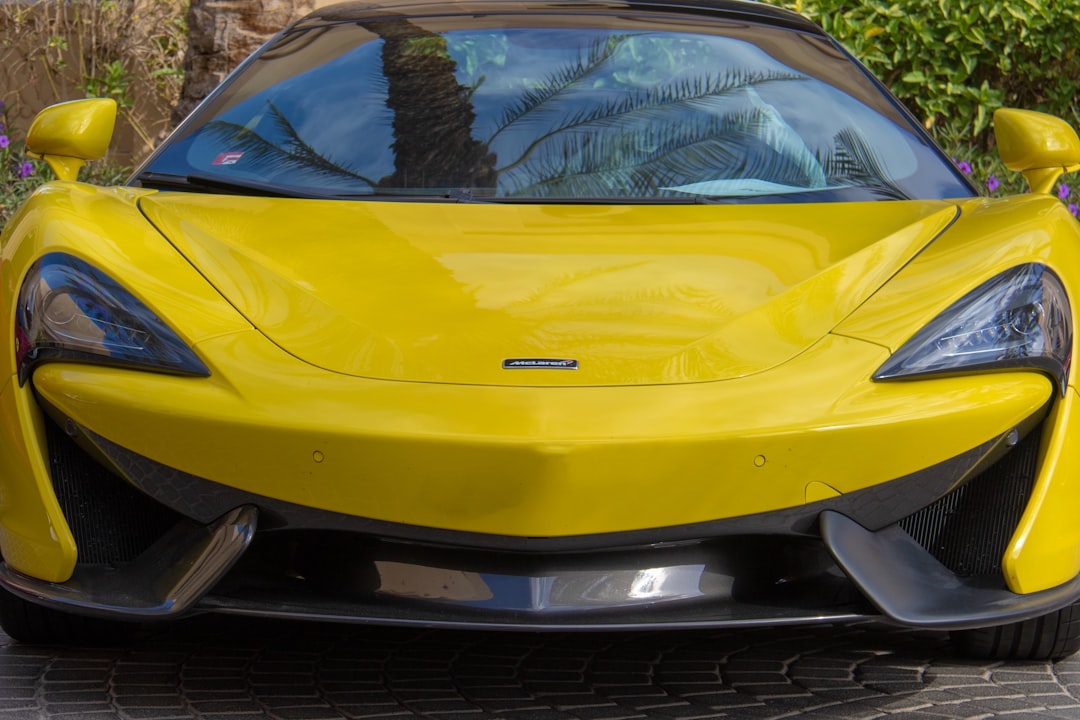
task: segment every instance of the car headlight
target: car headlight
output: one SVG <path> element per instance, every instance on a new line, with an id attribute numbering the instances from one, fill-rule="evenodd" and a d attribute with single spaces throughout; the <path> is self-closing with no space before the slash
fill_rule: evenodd
<path id="1" fill-rule="evenodd" d="M 84 261 L 65 253 L 51 253 L 43 256 L 32 266 L 20 290 L 15 332 L 16 358 L 20 384 L 25 383 L 35 365 L 48 360 L 71 360 L 129 366 L 173 373 L 209 376 L 208 368 L 163 321 L 113 279 Z"/>
<path id="2" fill-rule="evenodd" d="M 891 380 L 918 376 L 1001 369 L 1039 369 L 1052 375 L 1063 394 L 1067 385 L 1072 345 L 1071 315 L 1067 296 L 1059 278 L 1044 265 L 1032 263 L 1014 267 L 983 283 L 955 303 L 907 341 L 873 376 L 874 380 Z"/>

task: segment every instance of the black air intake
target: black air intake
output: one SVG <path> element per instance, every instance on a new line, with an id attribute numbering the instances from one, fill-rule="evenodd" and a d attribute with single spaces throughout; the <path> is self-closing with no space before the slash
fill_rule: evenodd
<path id="1" fill-rule="evenodd" d="M 62 510 L 75 539 L 79 563 L 102 564 L 122 563 L 133 560 L 176 523 L 179 516 L 169 509 L 155 502 L 99 464 L 62 430 L 52 422 L 46 420 L 49 461 L 53 487 Z"/>
<path id="2" fill-rule="evenodd" d="M 909 516 L 899 523 L 902 528 L 944 565 L 961 577 L 980 575 L 1000 575 L 1001 559 L 1027 505 L 1035 481 L 1042 428 L 1041 423 L 1003 457 L 976 477 L 920 511 Z"/>

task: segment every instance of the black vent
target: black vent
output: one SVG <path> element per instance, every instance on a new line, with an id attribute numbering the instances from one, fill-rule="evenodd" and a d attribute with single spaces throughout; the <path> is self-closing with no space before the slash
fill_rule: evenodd
<path id="1" fill-rule="evenodd" d="M 1026 507 L 1032 491 L 1036 474 L 1042 425 L 1026 436 L 1015 448 L 975 478 L 918 512 L 902 520 L 900 526 L 944 565 L 959 576 L 1000 575 L 1001 559 Z"/>
<path id="2" fill-rule="evenodd" d="M 80 563 L 109 564 L 128 562 L 136 558 L 175 524 L 179 516 L 167 508 L 157 503 L 97 463 L 55 424 L 47 421 L 47 440 L 52 481 L 59 503 L 74 537 Z"/>

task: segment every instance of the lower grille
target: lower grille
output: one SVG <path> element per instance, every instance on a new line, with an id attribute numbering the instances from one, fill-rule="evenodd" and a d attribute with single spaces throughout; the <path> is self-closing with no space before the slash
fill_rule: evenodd
<path id="1" fill-rule="evenodd" d="M 169 509 L 155 502 L 99 464 L 54 423 L 47 421 L 47 441 L 52 482 L 58 501 L 74 537 L 80 563 L 111 564 L 127 562 L 136 558 L 175 524 L 179 516 Z"/>
<path id="2" fill-rule="evenodd" d="M 1028 503 L 1035 482 L 1042 425 L 1039 425 L 1006 455 L 976 477 L 920 511 L 909 516 L 899 523 L 902 528 L 944 565 L 961 577 L 1000 574 L 1002 557 Z"/>

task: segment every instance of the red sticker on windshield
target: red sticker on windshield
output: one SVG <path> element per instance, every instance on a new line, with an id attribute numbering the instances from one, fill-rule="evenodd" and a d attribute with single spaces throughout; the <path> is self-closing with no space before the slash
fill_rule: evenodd
<path id="1" fill-rule="evenodd" d="M 212 163 L 212 165 L 218 166 L 223 165 L 231 165 L 235 164 L 240 160 L 244 153 L 237 151 L 230 152 L 223 152 L 216 157 Z"/>

